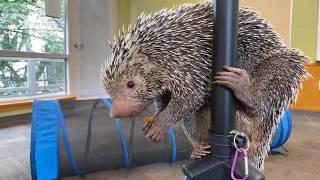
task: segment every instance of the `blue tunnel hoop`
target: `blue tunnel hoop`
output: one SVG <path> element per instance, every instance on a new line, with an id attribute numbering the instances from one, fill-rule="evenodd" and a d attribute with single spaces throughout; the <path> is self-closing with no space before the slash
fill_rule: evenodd
<path id="1" fill-rule="evenodd" d="M 175 137 L 174 130 L 174 129 L 171 127 L 169 131 L 170 133 L 170 137 L 172 146 L 172 150 L 171 163 L 174 163 L 176 160 L 176 148 L 177 150 L 176 145 Z"/>
<path id="2" fill-rule="evenodd" d="M 63 140 L 68 159 L 73 170 L 75 175 L 79 176 L 80 172 L 76 162 L 73 155 L 70 143 L 68 137 L 68 132 L 67 127 L 61 108 L 60 104 L 58 100 L 34 100 L 32 104 L 32 111 L 31 134 L 31 146 L 30 157 L 31 175 L 33 180 L 42 179 L 59 179 L 59 160 L 58 156 L 59 152 L 58 147 L 58 134 L 60 129 L 62 130 Z M 53 154 L 50 156 L 48 156 L 48 152 Z M 49 161 L 51 163 L 46 163 Z"/>
<path id="3" fill-rule="evenodd" d="M 270 148 L 271 150 L 274 149 L 281 147 L 282 145 L 286 143 L 290 136 L 292 129 L 292 113 L 290 109 L 288 107 L 284 112 L 284 113 L 280 119 L 280 121 L 278 125 L 272 138 L 272 143 L 271 141 Z"/>

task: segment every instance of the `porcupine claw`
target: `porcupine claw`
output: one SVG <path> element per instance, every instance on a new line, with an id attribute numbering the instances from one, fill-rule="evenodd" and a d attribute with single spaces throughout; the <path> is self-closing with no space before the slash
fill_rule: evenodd
<path id="1" fill-rule="evenodd" d="M 157 111 L 154 116 L 150 117 L 145 117 L 144 120 L 146 123 L 142 130 L 145 132 L 145 137 L 156 143 L 158 143 L 163 139 L 164 135 L 165 129 L 158 125 L 160 124 L 156 123 L 158 122 L 158 118 L 157 117 L 159 113 Z"/>
<path id="2" fill-rule="evenodd" d="M 193 149 L 192 153 L 191 154 L 191 159 L 198 159 L 202 158 L 202 157 L 207 155 L 211 153 L 211 151 L 207 150 L 212 147 L 209 145 L 205 145 L 203 142 L 202 144 Z"/>
<path id="3" fill-rule="evenodd" d="M 148 133 L 153 123 L 157 120 L 159 119 L 157 118 L 160 113 L 161 112 L 156 111 L 158 112 L 155 112 L 153 116 L 148 116 L 144 117 L 144 120 L 145 124 L 142 129 L 145 133 L 145 135 Z"/>
<path id="4" fill-rule="evenodd" d="M 146 136 L 149 131 L 153 123 L 154 122 L 149 122 L 145 123 L 145 124 L 142 129 L 144 132 Z"/>

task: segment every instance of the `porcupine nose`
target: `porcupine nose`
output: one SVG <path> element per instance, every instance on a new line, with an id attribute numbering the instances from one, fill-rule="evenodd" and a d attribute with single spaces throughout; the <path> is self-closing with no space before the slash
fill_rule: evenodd
<path id="1" fill-rule="evenodd" d="M 131 109 L 129 104 L 124 101 L 118 100 L 116 101 L 114 101 L 112 105 L 112 108 L 110 112 L 110 117 L 114 118 L 129 117 L 131 116 L 132 112 L 132 107 Z"/>

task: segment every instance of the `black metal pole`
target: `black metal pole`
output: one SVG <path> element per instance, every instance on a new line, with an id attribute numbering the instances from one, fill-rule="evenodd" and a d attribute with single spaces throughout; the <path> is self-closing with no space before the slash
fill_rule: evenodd
<path id="1" fill-rule="evenodd" d="M 229 66 L 236 67 L 237 49 L 238 21 L 238 10 L 239 4 L 238 0 L 216 0 L 215 10 L 214 8 L 215 16 L 214 28 L 215 38 L 215 56 L 213 62 L 213 69 L 214 77 L 218 71 L 219 72 L 224 71 L 224 66 Z M 221 86 L 215 86 L 213 89 L 211 103 L 211 126 L 209 130 L 209 142 L 213 147 L 213 155 L 219 159 L 224 160 L 228 160 L 232 156 L 233 150 L 231 143 L 233 138 L 229 134 L 229 132 L 234 129 L 235 108 L 233 92 L 225 87 Z"/>
<path id="2" fill-rule="evenodd" d="M 213 179 L 220 180 L 231 179 L 231 170 L 232 156 L 234 152 L 232 145 L 233 136 L 228 133 L 234 129 L 235 108 L 234 103 L 234 97 L 232 91 L 222 86 L 215 86 L 213 90 L 213 94 L 211 102 L 211 126 L 209 130 L 209 143 L 212 147 L 212 154 L 199 160 L 189 162 L 184 164 L 182 168 L 184 174 L 186 175 L 187 179 L 193 180 L 195 179 L 200 180 Z M 214 77 L 217 72 L 222 71 L 224 66 L 236 66 L 237 52 L 238 19 L 239 0 L 215 0 L 214 11 L 215 20 L 214 22 L 215 52 L 213 62 L 213 71 Z M 251 167 L 249 174 L 249 180 L 254 179 L 264 179 L 264 176 L 257 170 Z M 242 164 L 237 163 L 239 167 L 235 175 L 243 175 L 243 171 L 239 173 L 239 169 L 243 169 Z"/>
<path id="3" fill-rule="evenodd" d="M 184 164 L 182 169 L 185 175 L 190 179 L 211 179 L 213 178 L 218 180 L 229 179 L 230 175 L 230 162 L 233 150 L 232 145 L 232 136 L 229 135 L 230 130 L 234 129 L 234 119 L 235 115 L 234 98 L 231 90 L 221 86 L 217 86 L 213 88 L 213 93 L 211 107 L 211 126 L 209 130 L 209 143 L 212 147 L 212 153 L 209 157 L 203 158 L 200 160 Z M 215 0 L 214 9 L 214 32 L 215 42 L 214 40 L 215 51 L 213 59 L 213 72 L 214 76 L 218 72 L 223 70 L 223 66 L 235 66 L 237 51 L 237 41 L 238 19 L 238 0 Z"/>
<path id="4" fill-rule="evenodd" d="M 215 58 L 213 62 L 213 72 L 215 73 L 223 70 L 224 65 L 235 67 L 236 66 L 237 46 L 238 19 L 238 0 L 216 0 L 216 7 L 215 11 L 216 16 L 215 25 L 215 38 L 216 54 Z M 233 129 L 234 125 L 235 110 L 234 105 L 234 98 L 231 90 L 221 86 L 216 86 L 213 91 L 212 101 L 211 116 L 211 127 L 210 129 L 213 133 L 221 135 L 227 135 L 229 131 Z"/>

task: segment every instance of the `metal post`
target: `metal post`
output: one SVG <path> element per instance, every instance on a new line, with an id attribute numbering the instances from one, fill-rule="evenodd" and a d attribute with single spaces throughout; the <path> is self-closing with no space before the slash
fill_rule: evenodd
<path id="1" fill-rule="evenodd" d="M 232 156 L 234 152 L 232 145 L 233 136 L 228 133 L 234 129 L 234 124 L 235 110 L 233 93 L 228 89 L 217 85 L 213 90 L 211 113 L 211 126 L 209 130 L 209 143 L 211 146 L 212 154 L 199 160 L 185 163 L 182 168 L 183 172 L 188 180 L 200 180 L 213 179 L 220 180 L 231 179 L 231 172 Z M 214 25 L 215 49 L 215 56 L 213 60 L 213 72 L 214 76 L 218 72 L 223 70 L 223 66 L 236 66 L 237 50 L 238 18 L 238 14 L 239 4 L 238 0 L 215 0 L 215 9 L 213 9 L 215 18 Z M 256 169 L 250 167 L 248 180 L 255 179 L 264 179 L 264 176 Z M 243 170 L 242 163 L 237 162 L 238 170 L 235 175 L 240 176 L 243 172 L 239 172 L 239 168 Z"/>
<path id="2" fill-rule="evenodd" d="M 238 0 L 216 0 L 216 7 L 215 11 L 216 16 L 215 25 L 215 43 L 216 48 L 215 59 L 213 62 L 213 72 L 215 73 L 223 70 L 224 65 L 235 67 L 236 66 L 237 44 L 238 20 Z M 227 135 L 229 131 L 233 129 L 234 125 L 234 117 L 235 112 L 234 103 L 234 98 L 231 90 L 221 86 L 216 86 L 213 91 L 212 101 L 211 118 L 211 127 L 210 129 L 213 133 L 221 135 Z"/>

